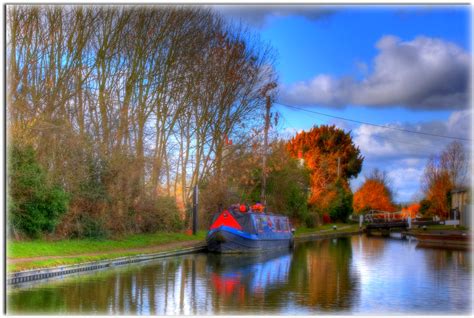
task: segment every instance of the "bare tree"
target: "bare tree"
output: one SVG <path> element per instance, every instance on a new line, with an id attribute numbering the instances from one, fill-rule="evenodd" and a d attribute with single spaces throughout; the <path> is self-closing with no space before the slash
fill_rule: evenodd
<path id="1" fill-rule="evenodd" d="M 105 225 L 118 231 L 128 231 L 135 228 L 138 202 L 153 201 L 163 195 L 175 195 L 185 204 L 190 200 L 190 188 L 223 169 L 226 155 L 226 138 L 242 143 L 249 138 L 248 129 L 260 125 L 264 99 L 259 92 L 270 80 L 272 58 L 270 50 L 241 27 L 231 27 L 213 11 L 197 7 L 131 6 L 92 6 L 62 5 L 35 6 L 13 5 L 7 9 L 7 93 L 8 127 L 12 142 L 30 144 L 36 149 L 39 161 L 45 167 L 51 180 L 58 182 L 72 194 L 71 212 L 66 215 L 64 223 L 76 224 L 82 215 L 89 213 L 92 218 L 103 220 Z"/>
<path id="2" fill-rule="evenodd" d="M 454 187 L 465 186 L 467 182 L 471 182 L 470 181 L 468 170 L 468 158 L 466 154 L 465 150 L 462 144 L 457 141 L 453 141 L 455 142 L 450 143 L 441 154 L 440 161 L 440 165 L 441 169 L 446 170 L 450 177 L 452 183 Z"/>

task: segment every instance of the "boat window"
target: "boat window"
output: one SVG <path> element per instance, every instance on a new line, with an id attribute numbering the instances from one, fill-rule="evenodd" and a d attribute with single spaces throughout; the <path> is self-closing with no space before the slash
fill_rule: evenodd
<path id="1" fill-rule="evenodd" d="M 281 223 L 280 218 L 277 218 L 276 223 L 276 229 L 277 231 L 281 231 Z"/>

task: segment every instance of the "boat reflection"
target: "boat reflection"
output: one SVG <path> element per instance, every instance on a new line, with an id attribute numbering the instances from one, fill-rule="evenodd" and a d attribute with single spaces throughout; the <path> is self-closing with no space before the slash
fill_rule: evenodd
<path id="1" fill-rule="evenodd" d="M 269 252 L 257 255 L 238 255 L 212 254 L 208 255 L 207 264 L 207 269 L 214 295 L 223 306 L 237 301 L 243 305 L 256 302 L 267 297 L 270 292 L 280 288 L 288 283 L 290 267 L 291 266 L 292 256 L 288 251 L 279 251 L 277 252 Z"/>

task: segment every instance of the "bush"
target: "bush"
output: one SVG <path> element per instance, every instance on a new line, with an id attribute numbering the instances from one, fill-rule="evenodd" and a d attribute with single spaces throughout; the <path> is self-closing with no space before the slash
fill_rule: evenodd
<path id="1" fill-rule="evenodd" d="M 140 232 L 153 233 L 159 231 L 170 231 L 175 232 L 183 229 L 184 223 L 181 219 L 179 211 L 176 204 L 176 200 L 174 198 L 165 196 L 166 197 L 159 197 L 155 199 L 150 197 L 140 200 L 140 202 L 136 204 L 133 210 Z"/>
<path id="2" fill-rule="evenodd" d="M 305 220 L 306 227 L 310 228 L 314 228 L 318 226 L 319 224 L 319 213 L 314 211 L 310 212 L 309 213 L 304 220 Z"/>
<path id="3" fill-rule="evenodd" d="M 10 235 L 18 235 L 19 232 L 31 238 L 36 238 L 45 233 L 50 233 L 54 231 L 61 215 L 65 213 L 67 209 L 69 200 L 68 195 L 62 188 L 56 185 L 49 185 L 46 180 L 46 174 L 42 168 L 37 162 L 35 152 L 32 147 L 22 147 L 14 145 L 9 148 L 8 175 L 8 218 Z"/>
<path id="4" fill-rule="evenodd" d="M 330 216 L 333 221 L 347 222 L 348 216 L 353 213 L 353 196 L 350 189 L 345 189 L 340 181 L 336 181 L 334 185 L 334 189 L 336 193 L 334 200 L 330 203 L 328 211 Z"/>
<path id="5" fill-rule="evenodd" d="M 290 157 L 283 145 L 279 145 L 279 147 L 275 147 L 274 152 L 270 158 L 269 163 L 271 170 L 267 179 L 267 205 L 275 212 L 285 214 L 295 219 L 305 222 L 312 222 L 316 224 L 317 220 L 308 221 L 315 216 L 310 215 L 308 211 L 309 171 L 304 167 L 300 166 L 297 160 Z"/>
<path id="6" fill-rule="evenodd" d="M 79 238 L 89 238 L 99 240 L 105 239 L 109 237 L 109 233 L 105 226 L 103 221 L 100 219 L 94 218 L 86 214 L 81 214 L 79 218 L 80 226 L 80 232 L 76 233 Z"/>

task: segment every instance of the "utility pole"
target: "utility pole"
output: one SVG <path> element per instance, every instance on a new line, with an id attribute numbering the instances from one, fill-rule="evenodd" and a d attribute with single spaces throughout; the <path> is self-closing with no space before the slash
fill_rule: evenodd
<path id="1" fill-rule="evenodd" d="M 268 144 L 268 133 L 270 125 L 270 118 L 271 100 L 269 95 L 267 95 L 266 98 L 266 111 L 265 115 L 264 138 L 263 154 L 262 171 L 262 180 L 261 199 L 262 203 L 266 209 L 266 159 L 268 151 L 267 152 Z"/>
<path id="2" fill-rule="evenodd" d="M 265 114 L 264 137 L 262 168 L 262 180 L 261 197 L 261 201 L 266 209 L 266 159 L 268 151 L 268 133 L 270 126 L 270 119 L 271 99 L 269 91 L 273 89 L 277 86 L 275 82 L 270 82 L 263 87 L 260 92 L 262 97 L 265 96 L 266 100 L 266 104 L 265 106 L 266 110 Z"/>

